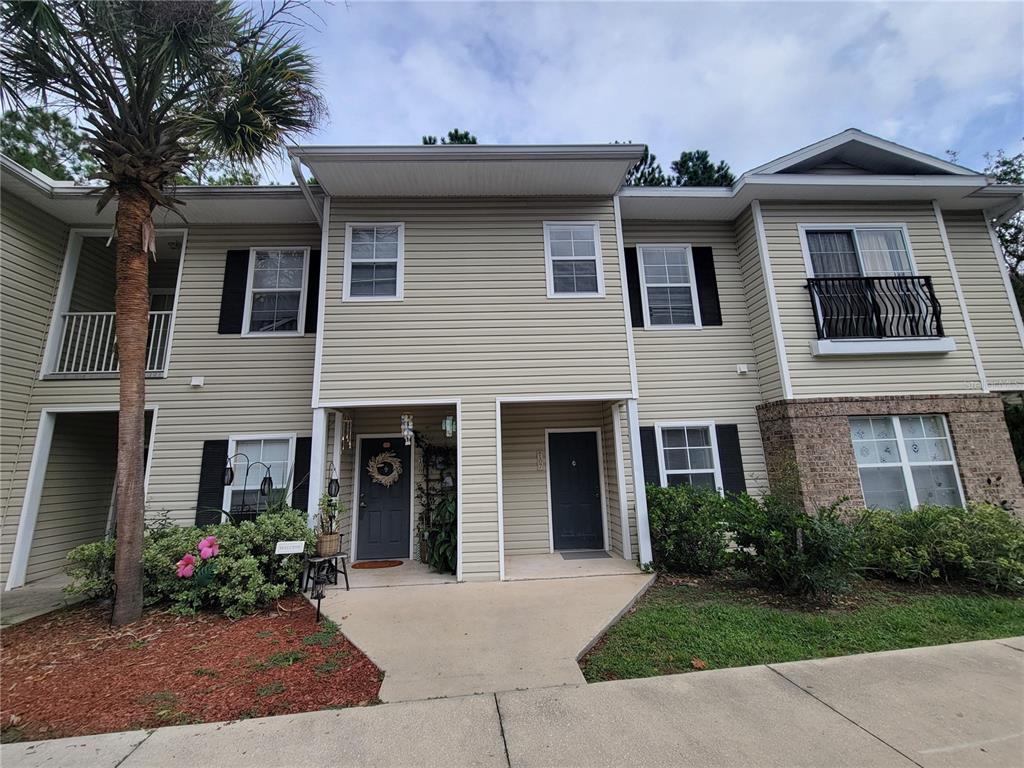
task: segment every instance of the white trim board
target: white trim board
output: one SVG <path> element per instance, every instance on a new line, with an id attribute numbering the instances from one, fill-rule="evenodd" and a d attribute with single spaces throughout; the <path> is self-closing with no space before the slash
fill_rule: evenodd
<path id="1" fill-rule="evenodd" d="M 570 428 L 545 428 L 544 436 L 545 466 L 547 497 L 549 553 L 556 552 L 553 541 L 553 497 L 551 485 L 551 461 L 550 434 L 594 433 L 596 442 L 596 456 L 599 481 L 600 502 L 602 522 L 603 550 L 609 553 L 610 545 L 608 529 L 607 488 L 606 490 L 604 459 L 603 461 L 602 431 L 600 427 L 574 427 Z M 560 551 L 575 551 L 573 550 L 556 550 Z"/>
<path id="2" fill-rule="evenodd" d="M 624 464 L 623 447 L 621 432 L 622 426 L 622 402 L 612 404 L 612 416 L 613 444 L 616 455 L 616 479 L 618 487 L 620 521 L 623 559 L 632 561 L 632 545 L 630 532 L 628 498 Z"/>
<path id="3" fill-rule="evenodd" d="M 399 441 L 404 444 L 404 437 L 400 434 L 381 434 L 372 433 L 356 435 L 353 442 L 353 477 L 352 518 L 351 534 L 352 538 L 350 553 L 352 562 L 357 562 L 358 517 L 360 485 L 362 480 L 360 463 L 362 452 L 362 441 L 369 439 L 389 439 Z M 415 515 L 416 466 L 417 468 L 415 436 L 410 446 L 410 481 L 409 504 L 410 527 L 407 558 L 412 560 L 416 530 Z M 457 537 L 461 544 L 461 526 Z"/>
<path id="4" fill-rule="evenodd" d="M 771 266 L 764 223 L 759 201 L 755 199 L 751 204 L 751 211 L 754 222 L 756 237 L 762 270 L 777 357 L 777 363 L 779 367 L 779 375 L 784 397 L 788 399 L 793 397 L 793 390 L 787 355 L 774 282 L 773 272 Z"/>
<path id="5" fill-rule="evenodd" d="M 178 271 L 174 293 L 174 300 L 171 313 L 170 322 L 166 344 L 166 348 L 162 378 L 166 378 L 169 374 L 171 357 L 173 350 L 174 331 L 176 326 L 178 308 L 180 303 L 182 279 L 187 248 L 189 229 L 181 230 L 182 236 Z"/>
<path id="6" fill-rule="evenodd" d="M 973 355 L 980 384 L 983 392 L 989 392 L 989 386 L 970 316 L 967 309 L 965 297 L 953 256 L 940 206 L 937 201 L 933 201 L 933 209 L 954 287 L 960 308 L 965 328 Z"/>
<path id="7" fill-rule="evenodd" d="M 56 416 L 61 413 L 119 413 L 119 407 L 99 405 L 73 406 L 46 407 L 40 411 L 35 440 L 19 518 L 17 531 L 7 576 L 5 591 L 24 586 L 29 556 L 34 535 L 56 422 Z M 152 412 L 149 443 L 144 472 L 144 500 L 148 494 L 148 488 L 154 453 L 159 406 L 145 406 L 146 411 Z M 115 488 L 117 480 L 115 471 Z"/>
<path id="8" fill-rule="evenodd" d="M 871 339 L 827 340 L 812 339 L 809 343 L 811 355 L 815 357 L 846 356 L 924 355 L 945 354 L 956 350 L 956 342 L 951 336 L 916 338 L 896 338 L 884 340 Z"/>
<path id="9" fill-rule="evenodd" d="M 499 581 L 505 581 L 505 548 L 503 486 L 503 448 L 501 400 L 496 398 L 495 406 L 496 470 L 497 506 L 498 538 L 499 574 Z"/>
<path id="10" fill-rule="evenodd" d="M 627 350 L 630 374 L 631 397 L 635 398 L 639 397 L 638 388 L 638 378 L 631 310 L 629 297 L 627 271 L 625 262 L 624 241 L 619 194 L 613 196 L 613 206 L 620 279 L 620 289 L 622 294 Z"/>
<path id="11" fill-rule="evenodd" d="M 321 226 L 320 267 L 318 299 L 318 312 L 315 339 L 315 350 L 313 379 L 311 403 L 312 407 L 319 407 L 322 370 L 325 317 L 326 297 L 328 286 L 329 235 L 331 214 L 331 196 L 325 196 L 323 203 L 323 213 Z"/>

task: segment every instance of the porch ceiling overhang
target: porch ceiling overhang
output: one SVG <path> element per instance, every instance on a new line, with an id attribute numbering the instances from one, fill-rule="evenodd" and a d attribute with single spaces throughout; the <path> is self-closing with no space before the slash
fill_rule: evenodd
<path id="1" fill-rule="evenodd" d="M 187 224 L 177 215 L 163 208 L 153 213 L 157 227 L 180 227 L 189 224 L 232 224 L 317 223 L 312 211 L 298 186 L 190 186 L 177 188 L 172 194 L 184 203 L 181 209 Z M 57 182 L 32 172 L 5 157 L 0 157 L 0 187 L 5 194 L 13 194 L 26 200 L 39 209 L 67 224 L 86 226 L 113 224 L 116 205 L 110 204 L 97 216 L 96 207 L 98 196 L 98 187 L 79 186 L 66 182 Z M 314 186 L 315 195 L 321 195 Z"/>
<path id="2" fill-rule="evenodd" d="M 808 174 L 746 174 L 732 187 L 689 187 L 675 188 L 653 187 L 626 187 L 620 193 L 621 214 L 624 219 L 733 220 L 754 201 L 835 202 L 879 201 L 894 202 L 937 202 L 944 210 L 985 210 L 995 217 L 1009 210 L 1019 210 L 1024 203 L 1024 186 L 992 184 L 985 175 L 864 176 Z"/>
<path id="3" fill-rule="evenodd" d="M 493 145 L 373 146 L 301 146 L 289 150 L 289 154 L 307 166 L 329 195 L 347 197 L 511 197 L 534 196 L 594 196 L 615 194 L 630 168 L 642 157 L 643 145 Z"/>

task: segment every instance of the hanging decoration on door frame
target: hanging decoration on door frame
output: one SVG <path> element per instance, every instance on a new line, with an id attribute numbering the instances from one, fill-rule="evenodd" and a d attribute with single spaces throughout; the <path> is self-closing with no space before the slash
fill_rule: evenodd
<path id="1" fill-rule="evenodd" d="M 383 486 L 388 487 L 398 482 L 403 471 L 401 461 L 393 451 L 385 451 L 374 456 L 369 460 L 366 468 L 368 473 L 373 481 Z"/>

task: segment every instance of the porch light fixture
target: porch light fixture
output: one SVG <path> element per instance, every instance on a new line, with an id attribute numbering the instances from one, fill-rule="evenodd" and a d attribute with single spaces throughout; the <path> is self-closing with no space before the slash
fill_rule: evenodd
<path id="1" fill-rule="evenodd" d="M 401 432 L 404 439 L 405 445 L 410 446 L 412 442 L 414 434 L 413 419 L 413 415 L 410 413 L 403 413 L 401 416 Z"/>
<path id="2" fill-rule="evenodd" d="M 456 431 L 456 418 L 453 416 L 445 416 L 442 421 L 442 428 L 446 437 L 449 438 L 453 437 Z"/>
<path id="3" fill-rule="evenodd" d="M 340 482 L 337 476 L 336 469 L 332 461 L 329 468 L 330 472 L 330 479 L 327 486 L 327 495 L 332 498 L 336 498 L 340 492 Z"/>
<path id="4" fill-rule="evenodd" d="M 348 414 L 342 414 L 340 422 L 340 445 L 343 450 L 348 450 L 352 448 L 353 418 Z"/>

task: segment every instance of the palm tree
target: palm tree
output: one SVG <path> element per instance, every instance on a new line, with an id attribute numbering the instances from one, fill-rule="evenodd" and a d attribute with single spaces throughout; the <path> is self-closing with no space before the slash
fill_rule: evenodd
<path id="1" fill-rule="evenodd" d="M 159 206 L 177 211 L 181 203 L 173 197 L 174 179 L 193 158 L 207 151 L 232 161 L 254 162 L 280 149 L 282 143 L 313 128 L 324 115 L 324 104 L 318 90 L 313 59 L 297 37 L 303 3 L 293 0 L 248 6 L 235 5 L 231 0 L 112 0 L 39 0 L 4 3 L 0 14 L 5 42 L 0 59 L 3 100 L 18 107 L 44 102 L 77 115 L 100 170 L 94 176 L 105 182 L 97 210 L 116 199 L 116 334 L 120 366 L 116 502 L 117 506 L 114 625 L 139 619 L 142 609 L 142 552 L 144 529 L 143 454 L 145 403 L 145 362 L 148 328 L 148 256 L 154 249 L 153 211 Z"/>

